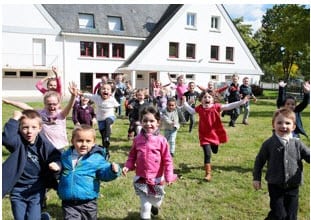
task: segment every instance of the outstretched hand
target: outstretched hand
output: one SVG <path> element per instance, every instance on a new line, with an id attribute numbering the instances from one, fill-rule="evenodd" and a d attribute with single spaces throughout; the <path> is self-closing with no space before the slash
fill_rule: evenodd
<path id="1" fill-rule="evenodd" d="M 306 83 L 305 81 L 303 85 L 304 93 L 309 93 L 310 91 L 310 84 L 307 80 Z"/>
<path id="2" fill-rule="evenodd" d="M 74 82 L 70 82 L 69 85 L 68 89 L 71 94 L 71 95 L 76 96 L 78 96 L 79 92 L 78 87 L 77 89 L 77 84 Z"/>
<path id="3" fill-rule="evenodd" d="M 279 82 L 279 86 L 281 87 L 285 87 L 287 84 L 287 82 L 286 84 L 283 80 Z"/>

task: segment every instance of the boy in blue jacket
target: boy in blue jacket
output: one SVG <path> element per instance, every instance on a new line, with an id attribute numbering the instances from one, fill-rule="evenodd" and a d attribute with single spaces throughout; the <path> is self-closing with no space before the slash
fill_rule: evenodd
<path id="1" fill-rule="evenodd" d="M 2 143 L 11 154 L 9 156 L 2 165 L 2 198 L 8 193 L 10 193 L 11 204 L 13 215 L 15 220 L 34 219 L 41 219 L 41 205 L 45 194 L 46 188 L 57 188 L 56 174 L 49 170 L 49 163 L 60 160 L 60 153 L 45 136 L 40 133 L 42 126 L 42 120 L 40 114 L 33 110 L 25 110 L 22 112 L 18 111 L 14 111 L 13 117 L 5 124 L 2 136 Z"/>
<path id="2" fill-rule="evenodd" d="M 115 163 L 111 163 L 105 160 L 106 154 L 105 149 L 95 144 L 96 138 L 96 131 L 89 125 L 81 124 L 83 125 L 78 126 L 73 130 L 71 142 L 73 146 L 72 146 L 62 154 L 60 167 L 57 163 L 52 163 L 49 167 L 55 171 L 61 171 L 58 190 L 58 194 L 62 201 L 63 219 L 82 219 L 93 220 L 97 219 L 97 202 L 100 186 L 100 181 L 111 181 L 120 176 L 121 170 L 119 165 Z"/>

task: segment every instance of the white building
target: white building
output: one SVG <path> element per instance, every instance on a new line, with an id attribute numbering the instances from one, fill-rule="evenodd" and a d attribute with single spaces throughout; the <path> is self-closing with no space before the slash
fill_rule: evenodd
<path id="1" fill-rule="evenodd" d="M 91 90 L 104 74 L 112 78 L 118 73 L 122 73 L 137 88 L 148 88 L 152 79 L 160 79 L 164 84 L 169 82 L 168 73 L 174 78 L 179 74 L 185 74 L 187 81 L 195 81 L 198 85 L 206 86 L 208 81 L 222 82 L 229 81 L 233 73 L 240 74 L 240 81 L 245 76 L 249 77 L 251 83 L 258 84 L 262 71 L 251 54 L 222 5 L 163 5 L 136 5 L 132 4 L 100 5 L 73 4 L 59 5 L 2 5 L 3 16 L 2 33 L 2 47 L 3 96 L 42 96 L 35 88 L 35 83 L 50 72 L 52 66 L 56 66 L 62 77 L 64 93 L 67 93 L 67 86 L 70 81 L 75 81 L 81 89 Z"/>

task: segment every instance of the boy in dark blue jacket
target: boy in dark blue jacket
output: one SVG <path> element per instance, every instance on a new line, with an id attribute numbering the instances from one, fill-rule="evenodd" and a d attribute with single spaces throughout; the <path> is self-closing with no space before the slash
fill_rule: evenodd
<path id="1" fill-rule="evenodd" d="M 46 188 L 57 188 L 56 174 L 49 170 L 49 163 L 60 161 L 60 153 L 45 136 L 40 133 L 42 126 L 42 120 L 40 114 L 33 110 L 25 110 L 22 112 L 18 111 L 14 111 L 13 117 L 5 124 L 2 136 L 2 143 L 7 149 L 11 153 L 2 165 L 2 198 L 8 193 L 10 193 L 11 204 L 13 215 L 15 220 L 34 219 L 41 219 L 41 206 L 43 198 L 45 194 Z"/>

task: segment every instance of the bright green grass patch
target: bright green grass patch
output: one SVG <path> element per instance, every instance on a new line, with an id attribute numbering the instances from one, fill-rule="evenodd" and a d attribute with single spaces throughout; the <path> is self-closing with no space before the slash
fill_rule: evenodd
<path id="1" fill-rule="evenodd" d="M 229 137 L 228 143 L 221 145 L 218 154 L 212 156 L 213 176 L 212 182 L 207 183 L 203 179 L 204 175 L 203 166 L 203 152 L 199 145 L 196 123 L 191 135 L 188 131 L 188 125 L 182 126 L 177 135 L 176 154 L 174 162 L 176 172 L 182 174 L 183 178 L 171 186 L 166 188 L 166 195 L 157 219 L 177 219 L 228 220 L 243 219 L 263 220 L 269 211 L 269 198 L 265 180 L 262 181 L 263 189 L 255 192 L 252 187 L 252 170 L 255 157 L 263 141 L 272 135 L 271 121 L 273 112 L 276 108 L 274 99 L 265 99 L 251 104 L 251 113 L 248 126 L 241 124 L 242 119 L 240 115 L 235 128 L 228 127 L 229 117 L 225 116 L 222 120 Z M 101 195 L 98 201 L 98 219 L 139 219 L 139 198 L 135 195 L 132 183 L 133 171 L 126 176 L 111 182 L 101 184 Z M 127 140 L 128 119 L 117 119 L 112 129 L 111 160 L 123 165 L 126 160 L 132 143 Z M 300 188 L 298 220 L 304 220 L 310 219 L 310 189 L 310 165 L 304 162 L 304 175 L 305 183 Z M 54 219 L 62 219 L 61 208 L 61 203 L 54 191 L 50 190 L 47 209 Z M 10 209 L 9 199 L 5 197 L 2 201 L 3 219 L 13 219 Z M 304 129 L 310 134 L 310 112 L 308 107 L 302 114 Z M 12 114 L 13 108 L 4 104 L 2 119 L 4 124 Z M 73 128 L 73 124 L 69 116 L 67 122 L 68 137 L 71 138 L 71 132 Z M 36 108 L 42 108 L 42 103 L 28 103 Z M 311 143 L 303 136 L 302 140 L 308 147 Z M 3 158 L 7 158 L 8 152 L 4 148 L 2 154 Z M 101 143 L 99 131 L 97 132 L 97 143 Z"/>

